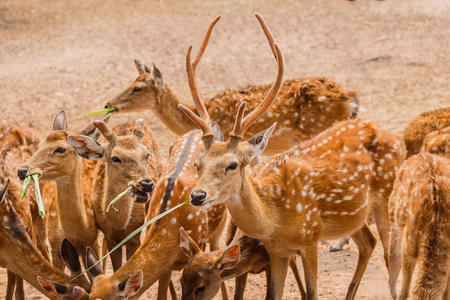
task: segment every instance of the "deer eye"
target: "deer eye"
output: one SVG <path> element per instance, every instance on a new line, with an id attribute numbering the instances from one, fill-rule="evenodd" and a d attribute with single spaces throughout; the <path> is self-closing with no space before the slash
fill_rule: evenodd
<path id="1" fill-rule="evenodd" d="M 202 172 L 201 171 L 201 170 L 198 164 L 196 163 L 194 163 L 194 164 L 197 169 L 198 173 Z"/>
<path id="2" fill-rule="evenodd" d="M 238 165 L 238 164 L 237 162 L 233 162 L 226 168 L 225 172 L 232 170 L 233 170 L 237 169 Z"/>
<path id="3" fill-rule="evenodd" d="M 134 87 L 132 91 L 134 92 L 132 93 L 136 92 L 136 93 L 141 91 L 141 88 L 137 87 Z"/>
<path id="4" fill-rule="evenodd" d="M 66 152 L 66 149 L 61 147 L 59 147 L 55 149 L 54 152 L 55 153 L 60 153 L 61 154 Z"/>
<path id="5" fill-rule="evenodd" d="M 145 160 L 148 161 L 150 158 L 150 153 L 147 153 Z"/>
<path id="6" fill-rule="evenodd" d="M 111 160 L 113 161 L 111 162 L 117 163 L 121 163 L 122 161 L 116 156 L 112 156 Z"/>
<path id="7" fill-rule="evenodd" d="M 201 286 L 201 287 L 196 288 L 195 293 L 197 297 L 200 293 L 201 293 L 205 291 L 205 286 Z"/>

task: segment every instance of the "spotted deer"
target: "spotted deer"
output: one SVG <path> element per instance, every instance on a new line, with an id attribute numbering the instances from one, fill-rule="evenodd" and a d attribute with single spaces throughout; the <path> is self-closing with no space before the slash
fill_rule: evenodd
<path id="1" fill-rule="evenodd" d="M 109 250 L 115 247 L 119 242 L 144 223 L 145 215 L 145 204 L 149 199 L 149 194 L 153 191 L 154 183 L 160 177 L 161 169 L 157 143 L 151 132 L 144 124 L 143 119 L 139 119 L 135 122 L 128 122 L 111 129 L 102 121 L 95 121 L 94 125 L 105 138 L 107 144 L 101 145 L 94 138 L 84 135 L 69 135 L 68 140 L 79 157 L 89 160 L 96 160 L 103 161 L 96 169 L 94 184 L 96 191 L 94 198 L 94 208 L 97 227 L 104 233 Z M 136 250 L 140 244 L 140 239 L 138 235 L 125 244 L 127 260 Z M 122 264 L 122 252 L 120 248 L 111 254 L 113 269 L 117 270 Z M 130 186 L 132 187 L 132 192 L 123 197 L 110 207 L 110 203 L 118 195 Z"/>
<path id="2" fill-rule="evenodd" d="M 282 84 L 280 93 L 266 115 L 248 129 L 245 137 L 249 137 L 276 122 L 283 125 L 282 129 L 275 133 L 268 145 L 266 150 L 279 152 L 286 150 L 297 143 L 308 139 L 336 123 L 356 116 L 358 109 L 359 103 L 355 92 L 345 89 L 337 83 L 325 77 L 312 77 L 310 78 L 298 78 L 287 80 Z M 122 92 L 107 103 L 105 107 L 115 109 L 118 113 L 137 112 L 149 109 L 175 134 L 181 135 L 195 128 L 188 118 L 177 109 L 177 105 L 182 104 L 194 110 L 187 102 L 180 99 L 164 79 L 160 70 L 153 64 L 149 67 L 136 60 L 135 62 L 139 75 L 135 81 Z M 229 130 L 233 124 L 233 117 L 240 102 L 248 101 L 250 107 L 254 108 L 262 100 L 264 95 L 268 92 L 270 84 L 253 86 L 238 90 L 227 89 L 205 101 L 210 116 L 219 123 L 220 127 Z M 204 39 L 199 52 L 193 63 L 194 71 L 206 48 L 213 28 L 220 19 L 220 15 L 210 25 Z"/>
<path id="3" fill-rule="evenodd" d="M 183 105 L 178 105 L 202 130 L 205 149 L 196 162 L 200 175 L 199 181 L 191 194 L 191 203 L 195 206 L 207 208 L 217 204 L 225 204 L 237 226 L 248 236 L 260 240 L 266 248 L 270 258 L 271 278 L 270 295 L 272 299 L 281 299 L 290 256 L 301 252 L 306 281 L 307 299 L 317 299 L 317 249 L 319 241 L 351 235 L 359 250 L 359 260 L 345 299 L 354 299 L 359 284 L 376 243 L 375 238 L 365 223 L 369 211 L 374 214 L 384 248 L 387 267 L 389 223 L 387 211 L 388 200 L 396 172 L 404 158 L 404 150 L 401 140 L 366 120 L 352 120 L 339 123 L 301 145 L 278 155 L 268 157 L 267 163 L 255 174 L 249 175 L 249 164 L 263 152 L 275 128 L 275 124 L 246 141 L 242 140 L 246 131 L 269 107 L 274 100 L 281 86 L 284 65 L 280 47 L 273 43 L 278 64 L 278 72 L 275 82 L 263 101 L 244 118 L 245 101 L 238 108 L 234 127 L 225 143 L 217 127 L 212 125 L 206 108 L 201 100 L 195 84 L 195 77 L 188 54 L 187 65 L 190 88 L 199 116 Z M 271 35 L 267 27 L 263 26 L 267 36 Z M 261 16 L 257 18 L 263 24 Z"/>
<path id="4" fill-rule="evenodd" d="M 393 191 L 389 201 L 389 210 L 391 222 L 390 248 L 389 255 L 390 266 L 389 275 L 390 290 L 393 299 L 397 299 L 396 283 L 401 269 L 403 275 L 400 295 L 398 299 L 409 299 L 411 282 L 416 264 L 418 271 L 410 299 L 449 299 L 450 283 L 450 159 L 437 155 L 424 152 L 410 157 L 402 166 L 395 182 Z"/>
<path id="5" fill-rule="evenodd" d="M 42 254 L 33 241 L 31 229 L 31 219 L 29 213 L 24 207 L 23 203 L 29 199 L 22 200 L 20 196 L 20 190 L 16 183 L 8 179 L 0 188 L 0 214 L 1 218 L 0 235 L 0 265 L 7 268 L 12 272 L 25 280 L 37 289 L 52 299 L 81 299 L 76 289 L 72 289 L 77 285 L 89 290 L 90 285 L 84 276 L 74 280 L 74 275 L 79 274 L 81 269 L 77 254 L 74 248 L 67 240 L 62 243 L 61 255 L 70 270 L 72 275 L 67 275 L 60 270 L 51 265 L 49 261 Z M 57 281 L 63 283 L 64 287 L 52 284 Z M 24 299 L 24 295 L 18 296 L 16 293 L 16 299 Z M 12 299 L 12 295 L 7 295 L 5 299 Z M 47 278 L 47 280 L 43 280 L 40 276 Z"/>
<path id="6" fill-rule="evenodd" d="M 244 292 L 248 273 L 257 274 L 265 271 L 268 282 L 267 287 L 270 287 L 270 280 L 269 257 L 265 248 L 258 240 L 245 236 L 242 232 L 238 230 L 231 244 L 231 246 L 224 250 L 209 252 L 204 252 L 186 232 L 180 227 L 180 246 L 185 254 L 190 258 L 189 263 L 183 270 L 182 276 L 180 280 L 182 287 L 182 299 L 186 300 L 191 299 L 212 299 L 217 293 L 223 281 L 229 279 L 236 278 L 235 300 L 244 299 Z M 292 258 L 289 263 L 295 277 L 301 293 L 301 298 L 305 299 L 306 295 L 299 274 L 295 258 Z"/>
<path id="7" fill-rule="evenodd" d="M 75 133 L 70 131 L 69 132 L 65 112 L 61 111 L 56 116 L 53 122 L 53 130 L 41 142 L 38 149 L 27 162 L 18 169 L 18 177 L 23 180 L 27 175 L 38 174 L 41 182 L 56 181 L 57 197 L 56 205 L 48 213 L 49 220 L 47 221 L 49 240 L 52 247 L 52 263 L 59 268 L 63 268 L 64 264 L 59 255 L 62 240 L 66 238 L 74 245 L 78 253 L 83 253 L 88 245 L 99 251 L 97 242 L 98 232 L 95 220 L 93 203 L 91 197 L 94 191 L 93 184 L 95 163 L 84 161 L 76 155 L 68 140 L 68 136 Z M 81 133 L 97 135 L 95 128 L 89 125 Z"/>
<path id="8" fill-rule="evenodd" d="M 406 146 L 408 153 L 408 157 L 413 155 L 419 153 L 424 141 L 426 135 L 433 131 L 439 130 L 450 126 L 450 107 L 433 110 L 423 113 L 415 117 L 409 122 L 405 128 L 404 133 L 404 138 Z"/>

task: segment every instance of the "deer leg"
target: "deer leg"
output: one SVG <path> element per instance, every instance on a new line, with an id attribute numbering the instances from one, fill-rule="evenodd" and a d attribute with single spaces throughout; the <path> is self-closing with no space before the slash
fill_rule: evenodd
<path id="1" fill-rule="evenodd" d="M 236 277 L 235 282 L 235 289 L 234 300 L 243 300 L 244 298 L 244 293 L 247 281 L 248 273 L 243 274 L 243 275 Z"/>
<path id="2" fill-rule="evenodd" d="M 15 300 L 23 300 L 25 299 L 24 292 L 23 279 L 20 277 L 16 275 L 16 279 L 15 296 Z"/>
<path id="3" fill-rule="evenodd" d="M 276 255 L 269 254 L 270 260 L 271 277 L 270 292 L 271 292 L 270 299 L 273 300 L 281 300 L 283 295 L 284 286 L 286 278 L 288 265 L 289 265 L 289 257 L 280 257 Z"/>
<path id="4" fill-rule="evenodd" d="M 357 266 L 355 270 L 354 275 L 346 296 L 346 300 L 350 300 L 354 299 L 361 280 L 376 244 L 376 240 L 375 238 L 366 224 L 364 224 L 360 229 L 353 233 L 351 237 L 357 246 L 359 254 Z"/>
<path id="5" fill-rule="evenodd" d="M 401 250 L 402 252 L 401 234 L 402 230 L 396 224 L 392 224 L 390 235 L 389 250 L 389 280 L 390 292 L 393 299 L 397 299 L 397 293 L 396 289 L 398 278 L 400 272 L 401 266 Z"/>
<path id="6" fill-rule="evenodd" d="M 169 284 L 171 280 L 171 276 L 172 272 L 171 271 L 164 274 L 159 278 L 158 287 L 158 294 L 157 299 L 160 300 L 167 300 L 167 293 L 169 288 Z"/>
<path id="7" fill-rule="evenodd" d="M 386 207 L 381 207 L 383 206 L 377 204 L 373 212 L 373 216 L 374 216 L 377 228 L 383 248 L 384 254 L 384 258 L 386 266 L 388 270 L 390 269 L 389 264 L 389 248 L 390 224 L 388 212 Z"/>
<path id="8" fill-rule="evenodd" d="M 293 273 L 299 289 L 301 295 L 301 299 L 303 300 L 306 299 L 306 293 L 303 286 L 299 272 L 296 260 L 296 256 L 292 256 L 289 263 L 291 269 Z"/>
<path id="9" fill-rule="evenodd" d="M 338 252 L 343 250 L 344 245 L 348 244 L 350 239 L 349 237 L 345 237 L 341 239 L 335 244 L 330 248 L 330 252 Z"/>
<path id="10" fill-rule="evenodd" d="M 271 275 L 270 266 L 267 266 L 265 271 L 266 273 L 266 295 L 265 300 L 270 300 L 271 290 Z"/>
<path id="11" fill-rule="evenodd" d="M 12 300 L 13 298 L 14 291 L 17 277 L 14 273 L 9 270 L 7 270 L 7 278 L 8 276 L 7 285 L 7 290 L 5 298 L 5 300 Z"/>
<path id="12" fill-rule="evenodd" d="M 408 253 L 407 249 L 402 250 L 402 286 L 400 295 L 399 300 L 405 300 L 408 298 L 411 282 L 412 277 L 414 270 L 416 262 L 416 257 L 413 256 Z"/>
<path id="13" fill-rule="evenodd" d="M 447 286 L 442 298 L 442 300 L 450 300 L 450 273 L 447 280 Z"/>
<path id="14" fill-rule="evenodd" d="M 173 300 L 177 300 L 177 294 L 175 288 L 175 287 L 172 280 L 170 280 L 169 285 L 169 290 L 171 295 L 171 299 Z"/>
<path id="15" fill-rule="evenodd" d="M 317 293 L 317 283 L 318 261 L 318 254 L 317 243 L 316 243 L 308 247 L 301 248 L 301 254 L 302 262 L 304 270 L 305 277 L 306 293 L 306 299 L 311 300 L 318 300 Z"/>
<path id="16" fill-rule="evenodd" d="M 110 258 L 112 263 L 113 269 L 114 272 L 118 270 L 121 267 L 122 263 L 122 248 L 120 248 L 110 254 Z M 108 250 L 109 249 L 113 249 L 117 244 L 116 242 L 109 239 L 107 239 Z"/>

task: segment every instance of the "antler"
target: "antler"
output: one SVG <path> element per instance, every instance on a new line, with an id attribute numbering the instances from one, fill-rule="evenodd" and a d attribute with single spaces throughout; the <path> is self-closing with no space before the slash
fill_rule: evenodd
<path id="1" fill-rule="evenodd" d="M 116 136 L 114 132 L 107 126 L 105 122 L 99 120 L 95 120 L 93 124 L 101 133 L 107 140 L 111 143 L 116 141 Z"/>
<path id="2" fill-rule="evenodd" d="M 217 16 L 209 26 L 204 38 L 201 46 L 193 63 L 191 61 L 191 54 L 192 46 L 189 46 L 186 57 L 186 66 L 189 84 L 192 96 L 196 107 L 200 117 L 184 105 L 180 104 L 179 103 L 178 108 L 182 111 L 194 122 L 202 129 L 206 148 L 209 148 L 214 138 L 214 135 L 211 127 L 211 123 L 209 115 L 207 110 L 203 102 L 200 97 L 197 87 L 195 78 L 195 74 L 196 68 L 204 52 L 209 41 L 210 36 L 213 29 L 215 25 L 219 20 L 221 16 Z"/>
<path id="3" fill-rule="evenodd" d="M 244 101 L 239 105 L 233 130 L 230 134 L 231 137 L 235 137 L 241 140 L 247 129 L 268 109 L 273 102 L 277 96 L 281 88 L 284 69 L 284 61 L 282 53 L 280 48 L 277 43 L 274 42 L 274 39 L 264 20 L 261 15 L 256 13 L 255 15 L 259 22 L 267 38 L 276 59 L 278 63 L 278 72 L 275 81 L 266 97 L 264 99 L 257 107 L 244 118 L 243 119 L 246 102 Z"/>

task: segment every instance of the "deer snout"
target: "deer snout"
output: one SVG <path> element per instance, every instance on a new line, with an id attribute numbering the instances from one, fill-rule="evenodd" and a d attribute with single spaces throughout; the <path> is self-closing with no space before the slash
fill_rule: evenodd
<path id="1" fill-rule="evenodd" d="M 191 192 L 191 203 L 196 206 L 200 206 L 204 204 L 205 204 L 207 198 L 207 194 L 205 191 L 201 190 L 195 190 Z"/>
<path id="2" fill-rule="evenodd" d="M 107 103 L 104 107 L 105 109 L 109 109 L 110 107 L 110 103 Z"/>
<path id="3" fill-rule="evenodd" d="M 28 174 L 28 167 L 24 166 L 23 166 L 19 168 L 18 169 L 17 174 L 20 180 L 24 180 Z"/>
<path id="4" fill-rule="evenodd" d="M 153 191 L 154 187 L 154 182 L 150 179 L 146 179 L 139 182 L 139 186 L 142 191 L 149 193 Z"/>

